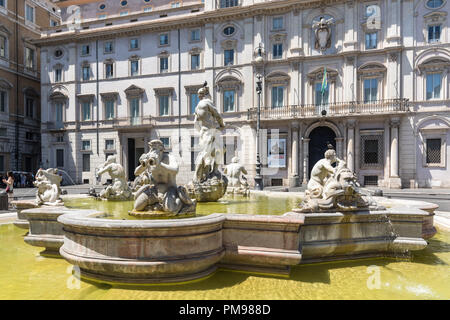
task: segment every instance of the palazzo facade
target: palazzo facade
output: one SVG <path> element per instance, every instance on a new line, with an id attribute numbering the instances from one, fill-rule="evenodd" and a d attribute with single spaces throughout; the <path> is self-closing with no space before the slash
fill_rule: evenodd
<path id="1" fill-rule="evenodd" d="M 192 178 L 199 137 L 193 127 L 194 111 L 198 100 L 197 91 L 206 80 L 214 102 L 227 125 L 223 135 L 225 165 L 235 156 L 248 168 L 250 184 L 255 176 L 257 109 L 259 102 L 261 124 L 260 155 L 265 186 L 279 185 L 296 186 L 307 183 L 312 167 L 330 145 L 357 175 L 361 184 L 393 188 L 450 187 L 450 106 L 449 78 L 450 63 L 449 0 L 307 1 L 206 0 L 202 1 L 120 0 L 84 1 L 55 1 L 61 9 L 62 25 L 50 28 L 34 43 L 41 48 L 41 83 L 42 167 L 59 167 L 73 183 L 95 183 L 96 168 L 112 153 L 124 167 L 131 181 L 140 155 L 148 150 L 147 142 L 153 139 L 161 139 L 169 152 L 179 157 L 180 169 L 178 184 L 188 183 Z M 262 89 L 260 100 L 257 91 L 257 75 L 261 75 Z"/>

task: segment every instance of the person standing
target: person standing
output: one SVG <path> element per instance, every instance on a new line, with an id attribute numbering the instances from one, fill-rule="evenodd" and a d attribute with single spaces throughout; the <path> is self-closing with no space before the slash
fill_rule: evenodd
<path id="1" fill-rule="evenodd" d="M 8 195 L 8 203 L 10 204 L 13 197 L 14 179 L 13 173 L 10 171 L 8 172 L 7 173 L 7 179 L 3 179 L 3 183 L 7 184 L 6 185 L 6 192 Z"/>

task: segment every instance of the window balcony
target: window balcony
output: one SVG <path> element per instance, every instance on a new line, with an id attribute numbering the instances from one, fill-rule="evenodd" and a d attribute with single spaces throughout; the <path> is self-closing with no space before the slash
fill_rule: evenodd
<path id="1" fill-rule="evenodd" d="M 113 120 L 113 127 L 119 129 L 131 129 L 136 128 L 151 127 L 154 125 L 154 121 L 152 117 L 150 116 L 137 116 L 135 117 L 127 117 L 117 118 Z"/>
<path id="2" fill-rule="evenodd" d="M 409 104 L 407 99 L 389 99 L 385 100 L 379 100 L 367 102 L 360 102 L 356 101 L 348 102 L 332 103 L 321 105 L 295 105 L 276 107 L 272 108 L 268 107 L 261 108 L 261 120 L 268 120 L 289 119 L 298 118 L 310 118 L 328 116 L 334 117 L 382 114 L 387 114 L 404 113 L 409 111 Z M 257 115 L 257 108 L 250 108 L 248 111 L 248 120 L 256 121 Z"/>

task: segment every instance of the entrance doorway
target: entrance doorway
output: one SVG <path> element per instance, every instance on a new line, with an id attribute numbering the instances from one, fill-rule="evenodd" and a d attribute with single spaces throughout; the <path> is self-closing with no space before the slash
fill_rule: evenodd
<path id="1" fill-rule="evenodd" d="M 331 144 L 336 151 L 336 135 L 332 129 L 326 126 L 322 126 L 316 128 L 312 130 L 309 136 L 310 139 L 309 144 L 309 176 L 311 176 L 311 172 L 313 167 L 316 163 L 318 161 L 324 157 L 324 152 L 328 149 L 328 145 Z"/>
<path id="2" fill-rule="evenodd" d="M 129 138 L 127 139 L 128 145 L 128 176 L 130 181 L 133 181 L 135 178 L 134 172 L 136 168 L 139 164 L 139 160 L 141 156 L 145 151 L 144 144 L 144 139 L 142 138 Z"/>

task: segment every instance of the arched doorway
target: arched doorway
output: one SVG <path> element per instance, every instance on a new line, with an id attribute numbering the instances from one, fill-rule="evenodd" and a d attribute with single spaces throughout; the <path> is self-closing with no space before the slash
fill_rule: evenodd
<path id="1" fill-rule="evenodd" d="M 330 128 L 325 126 L 321 126 L 312 130 L 309 136 L 310 139 L 309 144 L 309 176 L 311 176 L 311 171 L 316 162 L 323 158 L 325 152 L 328 148 L 328 144 L 331 144 L 336 151 L 336 139 L 335 141 L 336 136 L 335 132 Z"/>

